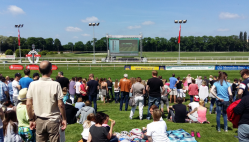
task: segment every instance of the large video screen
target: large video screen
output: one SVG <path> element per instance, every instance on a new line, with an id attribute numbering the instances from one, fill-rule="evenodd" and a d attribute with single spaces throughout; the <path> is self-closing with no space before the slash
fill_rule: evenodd
<path id="1" fill-rule="evenodd" d="M 137 38 L 110 38 L 109 41 L 109 51 L 111 56 L 138 56 L 139 50 L 139 39 Z"/>

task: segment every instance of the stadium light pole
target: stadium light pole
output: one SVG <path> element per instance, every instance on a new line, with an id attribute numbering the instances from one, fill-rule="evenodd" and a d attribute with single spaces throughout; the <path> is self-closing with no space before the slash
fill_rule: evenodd
<path id="1" fill-rule="evenodd" d="M 95 64 L 96 63 L 95 56 L 95 39 L 94 30 L 94 26 L 99 26 L 100 23 L 89 23 L 89 26 L 93 26 L 93 48 L 94 60 L 91 62 Z"/>
<path id="2" fill-rule="evenodd" d="M 181 25 L 182 23 L 186 23 L 188 21 L 186 20 L 174 20 L 174 23 L 177 23 L 175 24 L 179 23 L 180 24 L 179 35 L 178 39 L 180 39 L 181 31 Z M 177 62 L 179 65 L 181 63 L 180 56 L 180 40 L 178 40 L 179 44 L 179 58 Z"/>
<path id="3" fill-rule="evenodd" d="M 15 28 L 18 28 L 18 36 L 19 40 L 18 38 L 19 42 L 18 40 L 19 44 L 18 42 L 19 45 L 19 49 L 20 59 L 21 62 L 21 55 L 20 42 L 20 35 L 19 28 L 22 28 L 24 24 L 18 24 L 20 25 L 15 25 Z"/>

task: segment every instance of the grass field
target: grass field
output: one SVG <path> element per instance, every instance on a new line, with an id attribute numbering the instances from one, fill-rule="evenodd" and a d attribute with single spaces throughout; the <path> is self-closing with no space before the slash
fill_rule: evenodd
<path id="1" fill-rule="evenodd" d="M 222 142 L 227 141 L 232 142 L 239 141 L 233 136 L 237 135 L 237 129 L 233 129 L 231 122 L 228 123 L 228 128 L 229 130 L 227 134 L 223 130 L 223 125 L 221 125 L 222 130 L 220 134 L 216 130 L 216 114 L 207 114 L 207 119 L 212 123 L 208 124 L 188 124 L 190 123 L 179 124 L 166 121 L 168 130 L 173 130 L 181 128 L 190 133 L 192 129 L 196 132 L 199 131 L 201 135 L 201 138 L 195 138 L 199 142 Z M 114 70 L 113 68 L 105 67 L 107 68 L 93 67 L 92 66 L 91 71 L 89 67 L 81 67 L 80 70 L 76 67 L 70 67 L 67 71 L 67 68 L 59 66 L 57 71 L 53 71 L 52 78 L 56 76 L 58 71 L 63 71 L 65 76 L 69 78 L 75 76 L 87 78 L 90 73 L 92 73 L 97 77 L 105 77 L 103 78 L 111 77 L 113 80 L 122 78 L 124 73 L 128 73 L 129 77 L 141 77 L 144 81 L 151 77 L 151 71 L 127 71 L 122 67 L 118 67 Z M 112 103 L 104 104 L 98 100 L 98 111 L 106 113 L 113 119 L 116 121 L 116 125 L 114 127 L 114 131 L 117 132 L 124 131 L 124 130 L 128 131 L 134 128 L 140 128 L 144 127 L 153 120 L 149 120 L 143 119 L 145 120 L 140 121 L 138 117 L 138 110 L 136 110 L 133 121 L 129 119 L 130 109 L 131 109 L 129 106 L 128 111 L 119 111 L 119 104 Z M 185 77 L 190 73 L 192 77 L 201 76 L 218 75 L 218 71 L 158 71 L 160 76 L 167 80 L 174 72 L 176 76 Z M 74 124 L 68 126 L 66 130 L 66 142 L 77 142 L 81 137 L 81 133 L 83 129 L 80 124 Z M 5 69 L 0 66 L 0 72 L 3 76 L 7 76 L 14 77 L 15 72 L 20 72 L 23 76 L 23 71 L 11 71 L 7 68 Z M 230 80 L 232 80 L 235 78 L 239 78 L 240 76 L 238 71 L 226 71 Z M 144 118 L 146 118 L 147 111 L 148 107 L 144 107 Z M 223 118 L 221 118 L 221 124 L 223 124 Z M 31 76 L 34 72 L 38 71 L 31 71 Z M 186 100 L 188 101 L 184 104 L 188 104 L 190 100 Z M 207 104 L 208 109 L 210 104 Z M 165 106 L 164 110 L 167 110 Z M 167 117 L 166 111 L 165 112 Z"/>
<path id="2" fill-rule="evenodd" d="M 210 57 L 214 56 L 217 57 L 221 56 L 225 57 L 240 56 L 248 56 L 248 52 L 181 52 L 180 55 L 182 57 Z M 178 52 L 143 52 L 143 57 L 178 57 Z M 70 53 L 66 53 L 64 54 L 46 55 L 41 56 L 44 57 L 92 57 L 93 55 L 92 53 L 78 54 Z M 102 53 L 100 54 L 96 53 L 96 57 L 105 57 L 108 55 Z"/>

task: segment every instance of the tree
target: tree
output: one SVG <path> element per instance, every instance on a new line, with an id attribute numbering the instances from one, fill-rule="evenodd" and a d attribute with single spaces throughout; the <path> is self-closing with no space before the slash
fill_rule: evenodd
<path id="1" fill-rule="evenodd" d="M 9 49 L 5 51 L 5 55 L 13 55 L 13 51 L 10 49 Z"/>
<path id="2" fill-rule="evenodd" d="M 76 42 L 74 47 L 76 51 L 84 51 L 85 49 L 84 50 L 84 45 L 82 41 L 77 41 L 79 42 Z"/>
<path id="3" fill-rule="evenodd" d="M 54 41 L 54 49 L 58 49 L 59 52 L 61 48 L 61 43 L 59 39 L 56 38 Z"/>
<path id="4" fill-rule="evenodd" d="M 47 38 L 46 40 L 45 38 L 46 45 L 44 49 L 45 50 L 49 50 L 50 51 L 54 50 L 53 46 L 54 40 L 51 38 Z"/>
<path id="5" fill-rule="evenodd" d="M 244 47 L 247 51 L 248 49 L 248 47 L 247 44 L 248 46 L 247 41 L 247 32 L 245 30 L 244 35 Z"/>

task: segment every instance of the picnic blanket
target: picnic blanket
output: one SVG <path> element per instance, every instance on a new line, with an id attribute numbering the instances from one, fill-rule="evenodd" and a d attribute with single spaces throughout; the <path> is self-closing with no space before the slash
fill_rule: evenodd
<path id="1" fill-rule="evenodd" d="M 167 135 L 170 141 L 171 142 L 197 142 L 195 139 L 195 137 L 193 137 L 187 132 L 182 129 L 179 129 L 175 130 L 171 130 L 167 131 Z"/>

